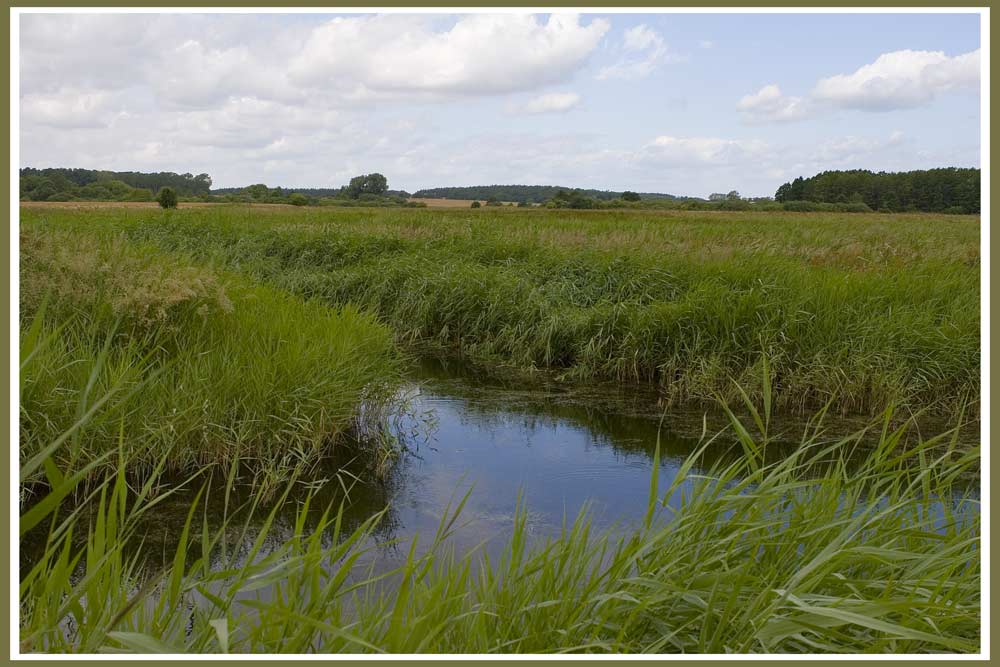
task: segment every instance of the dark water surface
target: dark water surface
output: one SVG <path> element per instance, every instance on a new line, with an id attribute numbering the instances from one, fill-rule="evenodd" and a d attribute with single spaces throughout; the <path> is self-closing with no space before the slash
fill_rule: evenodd
<path id="1" fill-rule="evenodd" d="M 403 391 L 407 407 L 394 425 L 409 449 L 383 481 L 356 482 L 351 489 L 344 519 L 349 529 L 389 506 L 370 545 L 377 570 L 390 570 L 406 557 L 412 538 L 419 536 L 418 553 L 426 549 L 446 512 L 472 489 L 450 542 L 460 554 L 480 544 L 492 558 L 499 554 L 511 533 L 519 495 L 526 506 L 531 539 L 553 537 L 586 506 L 595 529 L 623 530 L 641 521 L 646 511 L 655 447 L 660 446 L 659 489 L 668 489 L 682 463 L 703 440 L 725 429 L 728 420 L 716 408 L 663 409 L 651 388 L 538 382 L 526 389 L 523 380 L 503 382 L 455 362 L 425 359 L 414 365 Z M 195 490 L 179 493 L 162 503 L 147 532 L 142 547 L 148 557 L 170 563 Z M 300 495 L 294 494 L 278 512 L 263 551 L 279 547 L 293 536 L 296 512 L 309 491 L 304 484 Z M 767 458 L 780 457 L 799 445 L 807 422 L 793 419 L 773 424 Z M 728 430 L 705 451 L 705 465 L 735 460 L 742 452 Z M 317 520 L 328 504 L 338 505 L 344 497 L 340 484 L 332 480 L 315 491 L 310 510 Z M 871 423 L 869 418 L 827 420 L 826 430 L 845 435 Z M 249 518 L 250 531 L 225 539 L 235 549 L 248 548 L 257 537 L 254 529 L 268 512 Z M 320 469 L 319 476 L 335 480 L 338 468 Z M 235 489 L 233 503 L 250 495 L 249 488 Z M 211 508 L 209 518 L 221 519 L 221 508 Z M 217 504 L 223 494 L 215 490 L 208 501 Z M 670 501 L 676 504 L 685 486 Z"/>

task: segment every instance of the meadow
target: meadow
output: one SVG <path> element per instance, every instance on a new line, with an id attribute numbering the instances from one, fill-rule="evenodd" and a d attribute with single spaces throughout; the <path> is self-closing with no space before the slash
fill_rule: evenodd
<path id="1" fill-rule="evenodd" d="M 978 498 L 979 448 L 958 441 L 956 431 L 914 434 L 913 414 L 929 410 L 961 421 L 979 410 L 979 218 L 969 216 L 615 211 L 367 209 L 207 206 L 164 211 L 134 207 L 73 208 L 39 205 L 22 208 L 20 234 L 21 651 L 56 652 L 976 652 L 980 641 L 980 558 Z M 383 432 L 404 356 L 427 346 L 524 377 L 543 373 L 564 382 L 644 383 L 658 388 L 666 404 L 708 400 L 724 407 L 730 425 L 721 434 L 706 433 L 667 490 L 651 478 L 647 513 L 639 527 L 622 534 L 592 530 L 586 509 L 556 539 L 531 540 L 523 506 L 499 563 L 481 552 L 455 553 L 447 539 L 461 525 L 462 494 L 435 534 L 399 546 L 409 557 L 389 573 L 365 568 L 366 553 L 382 512 L 355 526 L 342 521 L 352 483 L 376 483 L 401 452 Z M 133 554 L 166 498 L 190 497 L 177 548 L 157 567 Z M 272 519 L 295 488 L 339 490 L 317 524 L 308 520 L 312 491 L 298 509 L 289 539 L 277 540 Z M 815 415 L 797 448 L 778 460 L 766 455 L 772 415 L 785 411 Z M 324 457 L 363 462 L 361 477 L 316 479 L 316 461 Z M 835 413 L 870 415 L 870 426 L 846 437 L 828 435 L 823 422 Z M 267 517 L 249 549 L 232 548 L 248 513 Z M 229 494 L 247 476 L 255 493 L 239 508 Z M 741 454 L 715 462 L 704 457 L 723 440 Z M 209 521 L 209 498 L 223 498 L 222 526 Z M 665 505 L 681 486 L 687 490 L 680 505 Z"/>
<path id="2" fill-rule="evenodd" d="M 738 400 L 733 384 L 753 385 L 766 358 L 777 406 L 802 413 L 829 404 L 840 413 L 877 413 L 891 404 L 946 414 L 979 398 L 979 222 L 970 216 L 518 210 L 435 211 L 371 209 L 335 212 L 285 208 L 207 207 L 163 213 L 110 207 L 85 214 L 36 207 L 25 210 L 24 223 L 115 231 L 131 242 L 148 244 L 333 307 L 354 305 L 371 313 L 393 330 L 397 342 L 435 345 L 491 367 L 550 371 L 567 380 L 608 380 L 657 384 L 667 402 Z"/>

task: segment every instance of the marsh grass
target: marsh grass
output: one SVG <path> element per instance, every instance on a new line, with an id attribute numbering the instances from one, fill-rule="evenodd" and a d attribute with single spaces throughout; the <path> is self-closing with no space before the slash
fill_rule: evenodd
<path id="1" fill-rule="evenodd" d="M 957 431 L 911 439 L 885 404 L 930 405 L 958 411 L 978 397 L 978 258 L 947 250 L 975 245 L 970 220 L 944 231 L 925 217 L 876 218 L 809 218 L 810 224 L 768 226 L 766 219 L 499 214 L 370 211 L 295 213 L 220 208 L 183 211 L 26 211 L 22 229 L 20 647 L 24 652 L 368 652 L 423 653 L 623 652 L 966 653 L 979 650 L 981 570 L 979 499 L 968 480 L 979 475 L 979 448 L 958 443 Z M 460 528 L 464 498 L 443 514 L 436 535 L 414 537 L 399 568 L 378 572 L 370 557 L 388 508 L 354 526 L 344 520 L 352 479 L 332 479 L 340 493 L 320 509 L 313 462 L 367 412 L 380 421 L 397 370 L 389 324 L 398 339 L 429 341 L 525 369 L 549 365 L 573 377 L 604 376 L 657 381 L 677 399 L 701 395 L 746 408 L 747 420 L 728 410 L 728 431 L 703 439 L 665 490 L 651 474 L 647 513 L 639 527 L 599 533 L 584 510 L 553 540 L 530 539 L 526 508 L 520 503 L 503 556 L 491 560 L 484 551 L 455 552 L 449 537 Z M 769 457 L 771 415 L 781 408 L 823 406 L 881 413 L 869 428 L 846 437 L 826 436 L 820 408 L 796 450 Z M 164 502 L 191 496 L 175 549 L 159 564 L 140 555 Z M 863 243 L 813 262 L 803 255 L 840 237 Z M 302 484 L 313 490 L 297 507 L 290 527 L 277 524 L 278 513 Z M 261 475 L 248 499 L 237 501 L 233 485 L 247 465 Z M 719 438 L 733 438 L 742 455 L 706 460 Z M 622 237 L 659 239 L 626 256 L 618 244 Z M 873 241 L 892 239 L 893 253 Z"/>
<path id="2" fill-rule="evenodd" d="M 343 503 L 331 502 L 316 521 L 307 521 L 312 495 L 298 509 L 290 537 L 275 542 L 275 516 L 297 480 L 291 480 L 272 506 L 258 492 L 248 501 L 249 511 L 267 517 L 252 527 L 228 501 L 235 467 L 220 479 L 218 466 L 195 473 L 185 484 L 153 495 L 155 473 L 142 487 L 130 489 L 123 458 L 89 497 L 95 511 L 83 522 L 81 511 L 52 504 L 37 520 L 50 527 L 40 556 L 20 578 L 21 651 L 76 652 L 379 652 L 402 653 L 651 652 L 698 653 L 791 652 L 875 653 L 976 652 L 980 641 L 980 564 L 978 500 L 959 480 L 979 470 L 978 450 L 959 451 L 951 433 L 903 447 L 906 426 L 892 430 L 886 413 L 876 447 L 860 452 L 863 432 L 841 439 L 823 438 L 821 415 L 793 455 L 766 464 L 767 437 L 735 419 L 730 427 L 744 450 L 742 459 L 695 474 L 712 437 L 693 452 L 665 491 L 651 476 L 647 516 L 638 528 L 622 532 L 594 532 L 585 509 L 555 539 L 530 540 L 525 506 L 520 503 L 504 555 L 494 562 L 477 549 L 458 555 L 449 545 L 449 536 L 459 528 L 464 498 L 446 512 L 424 549 L 415 535 L 402 566 L 380 574 L 364 563 L 382 512 L 349 529 L 343 523 Z M 151 572 L 127 545 L 142 538 L 141 523 L 169 494 L 197 488 L 173 556 Z M 222 528 L 209 529 L 207 497 L 225 493 Z M 863 464 L 847 469 L 846 460 L 863 454 Z M 665 505 L 681 489 L 681 502 Z M 56 477 L 51 457 L 44 466 Z M 114 456 L 125 457 L 122 442 Z"/>
<path id="3" fill-rule="evenodd" d="M 979 396 L 979 258 L 977 217 L 794 214 L 496 211 L 347 211 L 251 210 L 219 207 L 181 211 L 168 219 L 143 211 L 24 211 L 25 222 L 92 234 L 96 228 L 119 231 L 131 240 L 186 254 L 287 291 L 337 307 L 352 304 L 374 313 L 394 330 L 397 341 L 435 345 L 492 366 L 502 365 L 530 373 L 541 368 L 571 380 L 602 379 L 656 384 L 668 401 L 710 400 L 720 392 L 729 401 L 739 400 L 729 379 L 754 387 L 764 358 L 771 362 L 775 406 L 804 414 L 832 401 L 837 412 L 876 414 L 890 404 L 950 414 Z"/>
<path id="4" fill-rule="evenodd" d="M 140 475 L 154 467 L 166 453 L 167 472 L 180 473 L 207 464 L 241 460 L 265 472 L 328 455 L 335 444 L 361 440 L 346 436 L 378 426 L 358 424 L 362 403 L 377 420 L 379 403 L 390 399 L 400 370 L 390 331 L 353 307 L 331 308 L 206 267 L 114 238 L 86 237 L 49 230 L 27 230 L 21 236 L 22 333 L 31 327 L 37 345 L 21 367 L 21 459 L 31 458 L 87 413 L 88 418 L 56 455 L 61 468 L 71 470 L 107 455 L 109 443 L 125 442 L 130 469 Z"/>

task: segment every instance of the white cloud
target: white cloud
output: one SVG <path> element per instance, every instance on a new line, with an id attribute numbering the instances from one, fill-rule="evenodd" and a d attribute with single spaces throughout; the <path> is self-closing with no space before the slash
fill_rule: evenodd
<path id="1" fill-rule="evenodd" d="M 783 95 L 778 85 L 773 84 L 762 87 L 757 93 L 744 96 L 737 104 L 737 111 L 743 113 L 747 119 L 753 122 L 767 122 L 799 120 L 808 116 L 810 111 L 808 102 L 799 97 Z"/>
<path id="2" fill-rule="evenodd" d="M 616 78 L 635 79 L 646 77 L 662 64 L 684 61 L 683 57 L 671 53 L 661 35 L 643 23 L 625 31 L 621 48 L 622 55 L 616 63 L 602 68 L 596 76 L 600 80 Z"/>
<path id="3" fill-rule="evenodd" d="M 567 92 L 563 93 L 549 93 L 535 98 L 527 102 L 521 109 L 524 113 L 534 114 L 554 112 L 565 112 L 575 107 L 580 103 L 581 99 L 580 95 L 572 92 Z"/>
<path id="4" fill-rule="evenodd" d="M 21 100 L 21 117 L 39 125 L 61 128 L 72 129 L 107 127 L 119 112 L 112 107 L 112 95 L 104 92 L 84 92 L 71 89 L 65 89 L 55 93 L 34 93 L 23 96 Z"/>
<path id="5" fill-rule="evenodd" d="M 872 63 L 863 66 L 851 74 L 843 74 L 821 79 L 807 97 L 784 96 L 777 84 L 767 85 L 755 93 L 744 96 L 738 102 L 736 108 L 748 122 L 778 122 L 800 120 L 821 112 L 836 108 L 870 111 L 886 111 L 923 106 L 942 94 L 958 90 L 976 90 L 979 84 L 980 70 L 980 50 L 950 57 L 941 52 L 903 50 L 882 54 Z"/>
<path id="6" fill-rule="evenodd" d="M 761 140 L 741 140 L 710 137 L 677 137 L 664 135 L 657 137 L 637 154 L 638 160 L 666 167 L 686 167 L 696 165 L 736 165 L 766 153 L 769 145 Z"/>
<path id="7" fill-rule="evenodd" d="M 430 18 L 395 15 L 334 19 L 312 30 L 301 51 L 289 64 L 291 81 L 304 86 L 361 86 L 360 93 L 495 94 L 529 90 L 566 80 L 581 67 L 610 26 L 606 20 L 595 19 L 585 26 L 575 14 L 552 14 L 544 24 L 536 16 L 519 14 L 461 16 L 448 30 L 436 30 Z"/>
<path id="8" fill-rule="evenodd" d="M 844 108 L 879 111 L 916 107 L 928 103 L 940 94 L 962 88 L 975 88 L 979 84 L 980 54 L 978 50 L 949 58 L 942 52 L 903 50 L 880 55 L 873 63 L 863 66 L 852 74 L 835 76 L 819 80 L 812 93 L 813 98 Z"/>

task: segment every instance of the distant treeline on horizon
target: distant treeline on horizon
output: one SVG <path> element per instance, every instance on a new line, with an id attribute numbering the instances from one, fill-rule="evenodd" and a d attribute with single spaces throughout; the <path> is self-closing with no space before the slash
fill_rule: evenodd
<path id="1" fill-rule="evenodd" d="M 704 199 L 659 193 L 637 193 L 640 201 L 622 197 L 636 193 L 539 185 L 499 185 L 432 188 L 419 190 L 411 195 L 403 190 L 387 190 L 384 182 L 378 194 L 355 198 L 354 204 L 384 203 L 405 204 L 408 197 L 449 199 L 553 205 L 568 197 L 591 203 L 587 208 L 647 203 L 651 206 L 690 208 L 714 207 L 734 210 L 767 209 L 796 211 L 831 210 L 902 212 L 980 213 L 981 170 L 977 168 L 940 168 L 905 172 L 874 172 L 866 170 L 826 171 L 809 178 L 800 177 L 779 187 L 772 202 L 769 198 L 743 199 L 735 191 L 717 196 L 725 201 L 710 201 Z M 212 180 L 208 174 L 123 172 L 69 168 L 29 168 L 20 168 L 20 199 L 37 201 L 103 200 L 108 201 L 150 201 L 161 188 L 170 187 L 182 198 L 206 201 L 229 201 L 236 197 L 263 198 L 255 191 L 262 190 L 274 201 L 283 202 L 295 193 L 301 200 L 292 203 L 340 200 L 351 195 L 349 186 L 338 188 L 272 188 L 259 184 L 238 188 L 211 188 Z"/>
<path id="2" fill-rule="evenodd" d="M 560 191 L 574 193 L 601 201 L 608 201 L 621 198 L 625 191 L 614 191 L 542 185 L 491 185 L 483 186 L 443 187 L 418 190 L 411 195 L 416 198 L 432 198 L 474 200 L 495 200 L 508 202 L 541 204 L 547 202 L 557 195 Z M 640 193 L 639 196 L 645 200 L 673 200 L 698 199 L 659 193 Z"/>
<path id="3" fill-rule="evenodd" d="M 779 187 L 775 195 L 776 202 L 864 203 L 873 210 L 901 212 L 909 211 L 963 213 L 980 213 L 981 170 L 977 168 L 940 168 L 905 172 L 874 172 L 866 170 L 826 171 L 809 178 L 800 177 Z"/>
<path id="4" fill-rule="evenodd" d="M 148 173 L 131 171 L 123 172 L 74 168 L 51 168 L 39 169 L 28 167 L 19 170 L 22 198 L 26 191 L 35 195 L 31 199 L 38 201 L 68 195 L 83 199 L 116 199 L 123 195 L 130 195 L 136 200 L 150 198 L 163 187 L 170 187 L 180 195 L 193 197 L 209 195 L 213 179 L 206 173 L 195 175 L 189 173 L 181 174 L 170 172 Z M 137 189 L 138 193 L 126 192 Z"/>

